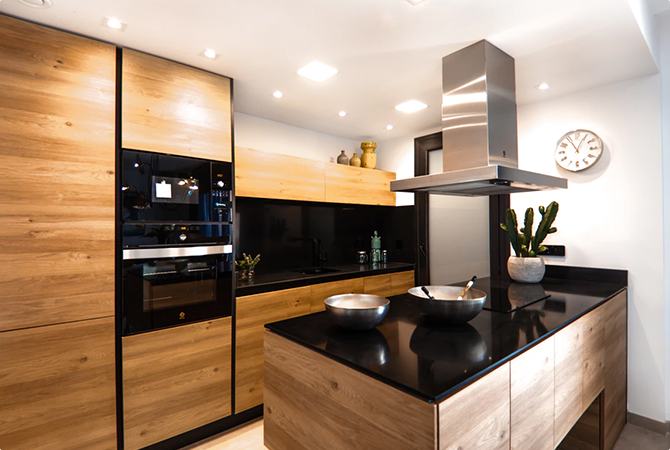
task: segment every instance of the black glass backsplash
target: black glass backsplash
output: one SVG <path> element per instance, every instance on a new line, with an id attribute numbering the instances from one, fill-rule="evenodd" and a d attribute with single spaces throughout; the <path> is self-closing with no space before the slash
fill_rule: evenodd
<path id="1" fill-rule="evenodd" d="M 335 264 L 353 263 L 357 262 L 357 251 L 364 250 L 369 253 L 372 233 L 377 230 L 381 238 L 382 248 L 388 251 L 389 261 L 413 263 L 415 245 L 414 206 L 399 207 L 318 203 L 236 197 L 235 229 L 236 257 L 241 257 L 242 252 L 253 255 L 261 253 L 261 261 L 255 270 L 259 273 L 264 273 L 310 267 L 312 263 L 314 239 L 321 239 L 323 256 L 329 260 L 320 264 L 325 267 Z"/>

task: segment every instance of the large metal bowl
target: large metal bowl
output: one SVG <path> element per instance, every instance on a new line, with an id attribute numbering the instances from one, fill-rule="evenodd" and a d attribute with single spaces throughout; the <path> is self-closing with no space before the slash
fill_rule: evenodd
<path id="1" fill-rule="evenodd" d="M 375 295 L 361 294 L 343 294 L 329 297 L 324 301 L 327 313 L 332 321 L 337 325 L 352 330 L 369 330 L 376 327 L 384 318 L 387 314 L 390 302 L 387 298 Z"/>
<path id="2" fill-rule="evenodd" d="M 457 300 L 464 287 L 452 286 L 426 286 L 427 290 L 436 298 L 432 301 L 421 289 L 421 287 L 413 287 L 407 291 L 415 297 L 415 303 L 421 312 L 428 318 L 439 321 L 446 324 L 459 324 L 466 323 L 480 313 L 486 300 L 486 293 L 480 290 L 474 289 L 470 289 L 462 300 Z"/>

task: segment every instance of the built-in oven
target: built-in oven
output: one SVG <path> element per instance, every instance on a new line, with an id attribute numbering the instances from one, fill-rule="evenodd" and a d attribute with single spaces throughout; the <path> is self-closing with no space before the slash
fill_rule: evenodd
<path id="1" fill-rule="evenodd" d="M 141 222 L 172 223 L 183 222 L 187 223 L 232 222 L 232 163 L 214 161 L 124 149 L 122 153 L 122 201 L 122 221 L 126 223 Z"/>
<path id="2" fill-rule="evenodd" d="M 194 322 L 231 315 L 233 294 L 233 264 L 231 244 L 171 246 L 145 248 L 141 247 L 123 248 L 122 289 L 122 334 L 129 335 Z"/>

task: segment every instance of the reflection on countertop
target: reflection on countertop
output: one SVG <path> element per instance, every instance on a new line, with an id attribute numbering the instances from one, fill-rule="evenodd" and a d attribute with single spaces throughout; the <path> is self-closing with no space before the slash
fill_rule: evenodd
<path id="1" fill-rule="evenodd" d="M 330 264 L 324 267 L 338 270 L 334 272 L 317 274 L 305 274 L 297 270 L 290 270 L 268 273 L 256 273 L 253 282 L 237 281 L 236 295 L 241 296 L 255 294 L 269 291 L 285 289 L 340 280 L 413 270 L 415 265 L 411 263 L 391 262 L 384 264 Z"/>
<path id="2" fill-rule="evenodd" d="M 618 271 L 624 274 L 620 277 L 602 282 L 574 279 L 545 278 L 540 286 L 526 288 L 536 293 L 541 291 L 549 297 L 510 312 L 485 310 L 465 325 L 451 327 L 428 321 L 419 313 L 415 303 L 417 299 L 408 294 L 391 297 L 389 313 L 383 322 L 356 345 L 358 337 L 332 324 L 324 312 L 266 325 L 270 330 L 364 373 L 427 401 L 437 401 L 462 388 L 583 315 L 626 287 L 626 271 Z"/>

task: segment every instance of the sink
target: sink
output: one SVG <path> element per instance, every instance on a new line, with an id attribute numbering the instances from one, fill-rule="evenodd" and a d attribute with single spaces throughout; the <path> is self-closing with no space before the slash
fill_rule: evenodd
<path id="1" fill-rule="evenodd" d="M 338 269 L 326 268 L 313 267 L 311 268 L 295 270 L 294 272 L 311 275 L 312 274 L 325 274 L 330 273 L 341 272 L 342 271 Z"/>

